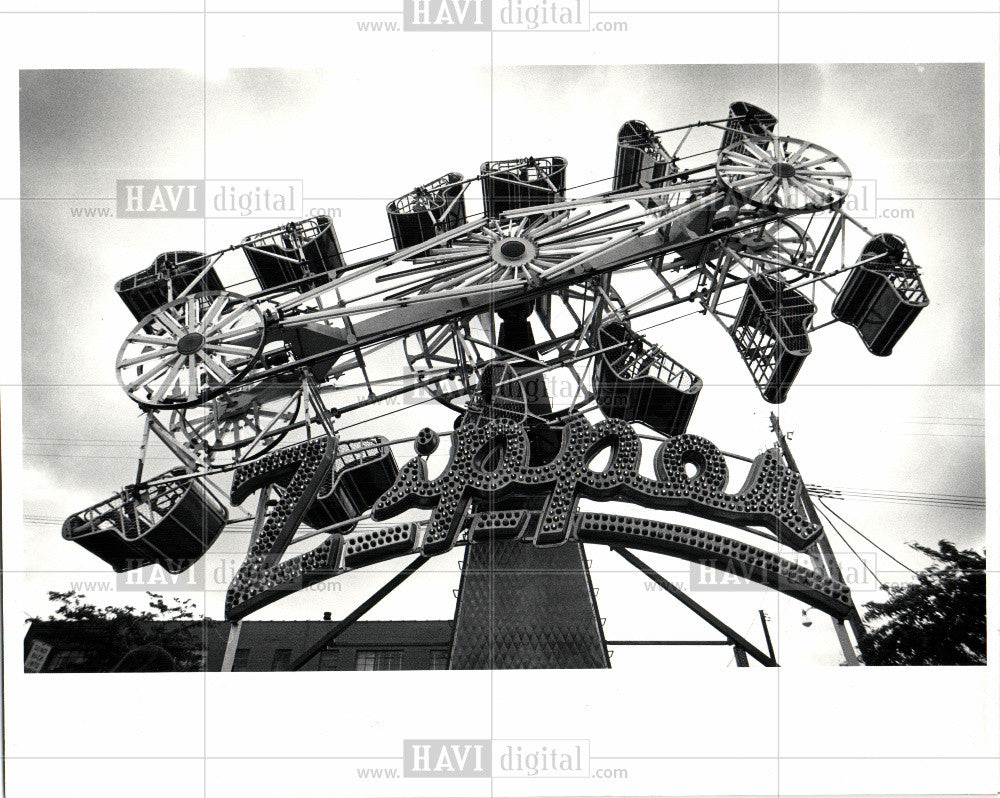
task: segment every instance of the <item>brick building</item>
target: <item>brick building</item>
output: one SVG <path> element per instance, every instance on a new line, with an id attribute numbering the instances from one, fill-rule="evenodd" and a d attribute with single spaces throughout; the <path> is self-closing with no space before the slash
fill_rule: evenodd
<path id="1" fill-rule="evenodd" d="M 452 621 L 358 621 L 342 632 L 334 642 L 305 665 L 301 670 L 414 670 L 447 669 L 452 636 Z M 25 669 L 35 672 L 105 672 L 113 670 L 120 661 L 120 654 L 112 652 L 112 631 L 108 623 L 100 621 L 33 621 L 24 638 Z M 318 621 L 243 621 L 233 667 L 233 671 L 281 671 L 337 624 L 334 620 Z M 179 624 L 175 622 L 144 622 L 144 628 L 154 632 L 172 633 L 181 625 L 208 671 L 221 671 L 230 625 L 223 621 L 206 620 L 202 622 Z"/>

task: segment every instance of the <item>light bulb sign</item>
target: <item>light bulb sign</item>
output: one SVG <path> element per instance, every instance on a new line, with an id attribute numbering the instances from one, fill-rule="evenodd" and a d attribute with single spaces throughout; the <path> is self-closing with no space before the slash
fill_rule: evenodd
<path id="1" fill-rule="evenodd" d="M 727 493 L 728 472 L 723 455 L 710 441 L 690 434 L 666 438 L 655 453 L 655 480 L 638 474 L 642 443 L 628 422 L 613 419 L 593 425 L 580 415 L 563 425 L 557 454 L 543 465 L 529 465 L 531 442 L 527 426 L 509 419 L 470 418 L 454 432 L 450 460 L 441 475 L 428 480 L 426 458 L 433 450 L 431 430 L 422 430 L 415 443 L 419 453 L 396 472 L 389 449 L 379 437 L 341 447 L 329 436 L 286 447 L 237 469 L 233 479 L 232 502 L 240 505 L 253 491 L 279 488 L 276 502 L 262 495 L 247 556 L 227 592 L 226 617 L 236 620 L 286 594 L 361 566 L 408 554 L 434 555 L 449 551 L 459 539 L 521 539 L 526 545 L 557 546 L 569 540 L 638 547 L 713 565 L 791 594 L 840 618 L 850 612 L 849 591 L 844 585 L 762 549 L 719 535 L 643 518 L 632 518 L 577 511 L 578 499 L 629 502 L 651 509 L 679 511 L 723 523 L 763 527 L 782 544 L 803 551 L 822 531 L 805 516 L 802 479 L 770 450 L 754 459 L 745 483 L 736 493 Z M 282 556 L 302 522 L 315 526 L 368 510 L 375 521 L 387 521 L 415 507 L 432 510 L 427 522 L 405 522 L 363 531 L 340 527 L 310 551 L 282 561 Z M 544 497 L 542 510 L 476 510 L 513 495 Z M 389 478 L 392 483 L 365 508 L 350 502 L 362 484 L 370 489 Z M 611 450 L 608 464 L 598 472 L 589 466 L 604 450 Z"/>

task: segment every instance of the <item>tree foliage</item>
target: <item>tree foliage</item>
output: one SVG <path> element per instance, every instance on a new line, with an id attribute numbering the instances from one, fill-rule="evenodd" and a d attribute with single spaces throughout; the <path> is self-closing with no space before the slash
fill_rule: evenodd
<path id="1" fill-rule="evenodd" d="M 889 599 L 883 602 L 870 601 L 865 604 L 865 618 L 869 631 L 858 643 L 866 665 L 981 665 L 986 663 L 986 595 L 985 556 L 973 550 L 960 550 L 952 543 L 941 539 L 936 550 L 913 543 L 908 545 L 935 561 L 917 574 L 916 582 L 888 587 Z"/>
<path id="2" fill-rule="evenodd" d="M 200 615 L 196 616 L 192 599 L 180 600 L 176 598 L 165 600 L 163 595 L 147 591 L 148 605 L 142 609 L 132 606 L 117 607 L 111 606 L 99 607 L 87 600 L 84 594 L 71 590 L 65 592 L 48 591 L 49 600 L 59 604 L 49 618 L 31 617 L 28 622 L 61 621 L 86 623 L 104 628 L 107 632 L 108 645 L 107 660 L 111 667 L 122 662 L 126 656 L 137 651 L 163 649 L 173 660 L 173 669 L 181 671 L 201 670 L 203 653 Z"/>

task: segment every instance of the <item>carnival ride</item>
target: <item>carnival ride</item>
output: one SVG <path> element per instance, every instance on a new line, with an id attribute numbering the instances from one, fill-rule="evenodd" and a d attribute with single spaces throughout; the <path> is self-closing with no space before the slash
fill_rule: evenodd
<path id="1" fill-rule="evenodd" d="M 445 546 L 429 533 L 435 518 L 361 530 L 358 521 L 392 517 L 385 498 L 403 483 L 391 446 L 413 442 L 417 465 L 447 436 L 469 456 L 469 467 L 455 479 L 477 482 L 479 496 L 500 495 L 500 461 L 510 460 L 506 479 L 531 494 L 530 483 L 554 491 L 557 455 L 575 433 L 590 442 L 577 453 L 582 469 L 614 437 L 615 463 L 634 456 L 633 423 L 660 446 L 664 485 L 587 487 L 592 495 L 646 495 L 650 507 L 693 507 L 804 551 L 816 542 L 798 474 L 774 451 L 756 458 L 742 491 L 727 494 L 725 458 L 709 441 L 685 434 L 704 382 L 639 330 L 637 323 L 688 305 L 720 323 L 765 401 L 783 403 L 804 366 L 820 329 L 839 322 L 853 326 L 872 355 L 887 356 L 928 300 L 907 244 L 898 236 L 871 232 L 843 209 L 851 187 L 851 171 L 835 153 L 817 144 L 776 134 L 777 118 L 750 103 L 736 102 L 726 118 L 655 131 L 641 121 L 627 121 L 618 132 L 611 191 L 570 197 L 566 159 L 554 156 L 488 161 L 472 179 L 450 171 L 387 205 L 394 251 L 350 262 L 329 218 L 320 216 L 262 232 L 215 253 L 169 252 L 114 287 L 137 321 L 117 352 L 117 381 L 146 416 L 136 479 L 112 498 L 67 518 L 62 533 L 120 571 L 155 563 L 177 573 L 199 559 L 229 521 L 230 508 L 262 489 L 248 560 L 230 591 L 226 615 L 235 619 L 279 595 L 261 592 L 293 577 L 299 585 L 404 553 L 428 554 L 483 535 L 508 535 L 546 545 L 572 540 L 620 543 L 716 564 L 737 559 L 749 563 L 748 577 L 794 594 L 840 619 L 856 613 L 834 567 L 805 569 L 753 546 L 655 521 L 629 527 L 572 510 L 569 527 L 548 539 L 517 509 L 455 518 Z M 342 420 L 364 419 L 380 402 L 424 391 L 456 413 L 455 430 L 422 433 L 404 440 L 338 435 Z M 221 262 L 239 249 L 256 277 L 252 290 L 222 282 Z M 169 447 L 179 465 L 151 478 L 143 473 L 150 433 Z M 281 563 L 281 553 L 295 539 L 327 535 L 311 554 Z M 447 490 L 415 478 L 423 507 L 433 509 Z M 848 232 L 868 239 L 854 262 L 845 260 Z M 466 449 L 500 439 L 497 450 L 476 460 Z M 481 192 L 482 213 L 471 213 L 473 187 Z M 234 479 L 228 495 L 215 481 L 230 472 Z M 689 145 L 707 134 L 716 139 L 707 149 Z M 294 537 L 300 522 L 314 531 Z"/>

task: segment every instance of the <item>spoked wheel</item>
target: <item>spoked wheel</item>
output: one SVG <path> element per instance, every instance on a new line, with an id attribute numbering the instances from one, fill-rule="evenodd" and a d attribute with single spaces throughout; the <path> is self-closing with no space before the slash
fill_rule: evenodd
<path id="1" fill-rule="evenodd" d="M 803 140 L 772 135 L 744 138 L 721 151 L 717 159 L 716 172 L 719 180 L 725 187 L 756 207 L 781 211 L 817 211 L 841 206 L 851 186 L 851 173 L 842 160 L 826 148 Z"/>
<path id="2" fill-rule="evenodd" d="M 812 240 L 799 225 L 783 219 L 744 232 L 738 235 L 723 239 L 706 260 L 706 264 L 728 274 L 734 266 L 739 266 L 748 275 L 770 274 L 790 283 L 807 276 L 811 276 L 816 250 Z"/>
<path id="3" fill-rule="evenodd" d="M 250 382 L 193 407 L 175 410 L 171 415 L 168 428 L 186 447 L 204 454 L 213 465 L 220 466 L 264 454 L 279 444 L 300 418 L 303 402 L 303 389 L 301 381 L 262 383 Z"/>
<path id="4" fill-rule="evenodd" d="M 485 313 L 449 324 L 429 328 L 403 340 L 408 367 L 415 373 L 437 373 L 450 367 L 459 376 L 428 387 L 434 397 L 457 412 L 463 412 L 477 391 L 483 374 L 489 371 L 492 391 L 499 395 L 510 393 L 504 386 L 516 378 L 526 392 L 532 414 L 543 417 L 554 417 L 581 410 L 594 397 L 586 374 L 591 367 L 590 346 L 593 331 L 609 316 L 622 316 L 624 305 L 616 292 L 598 279 L 579 285 L 574 285 L 520 306 L 503 310 L 500 314 Z"/>
<path id="5" fill-rule="evenodd" d="M 379 282 L 399 282 L 401 290 L 392 294 L 391 298 L 400 299 L 431 294 L 495 291 L 499 292 L 538 286 L 567 272 L 574 266 L 586 260 L 590 253 L 639 227 L 645 220 L 634 213 L 635 208 L 625 204 L 598 212 L 590 208 L 578 208 L 511 218 L 485 219 L 479 227 L 456 237 L 442 246 L 432 247 L 410 260 L 414 266 L 401 270 L 389 270 L 377 278 Z"/>
<path id="6" fill-rule="evenodd" d="M 189 407 L 225 391 L 239 382 L 252 368 L 263 348 L 265 336 L 263 313 L 258 306 L 242 296 L 224 291 L 191 294 L 161 307 L 142 319 L 125 340 L 119 351 L 116 370 L 119 383 L 132 399 L 145 406 L 155 408 Z"/>

